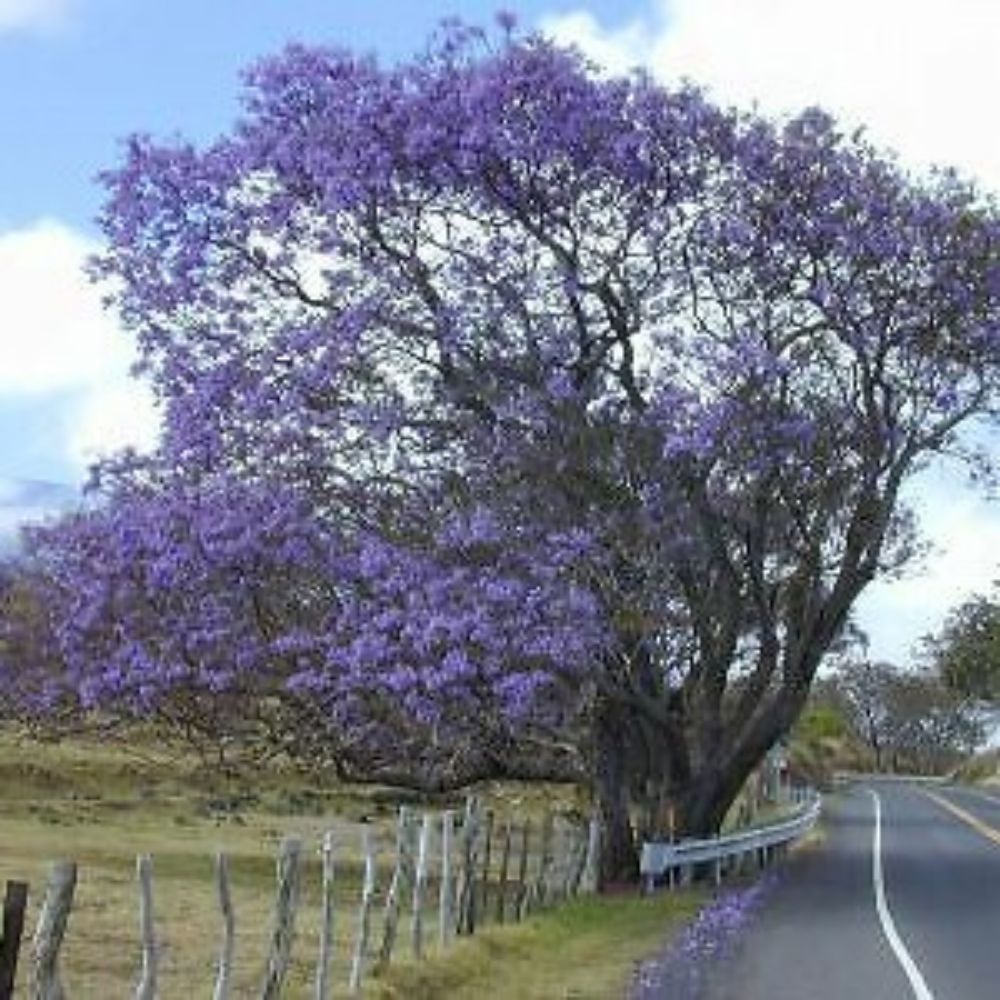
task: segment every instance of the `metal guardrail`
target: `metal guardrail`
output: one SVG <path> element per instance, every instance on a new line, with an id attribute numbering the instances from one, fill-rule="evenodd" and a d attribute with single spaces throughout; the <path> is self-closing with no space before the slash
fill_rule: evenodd
<path id="1" fill-rule="evenodd" d="M 640 871 L 646 891 L 652 891 L 658 879 L 668 875 L 672 886 L 674 872 L 690 873 L 692 866 L 713 861 L 715 883 L 721 882 L 723 860 L 757 853 L 763 862 L 774 848 L 785 846 L 805 835 L 815 824 L 821 811 L 821 799 L 815 792 L 810 792 L 802 807 L 796 815 L 776 823 L 706 839 L 688 839 L 675 842 L 644 842 L 640 862 Z"/>

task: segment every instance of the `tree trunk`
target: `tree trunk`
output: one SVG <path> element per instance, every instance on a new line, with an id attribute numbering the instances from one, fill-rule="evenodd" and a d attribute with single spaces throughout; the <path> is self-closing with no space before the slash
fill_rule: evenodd
<path id="1" fill-rule="evenodd" d="M 623 714 L 606 705 L 598 706 L 594 722 L 593 737 L 593 758 L 594 796 L 601 823 L 601 836 L 598 872 L 598 887 L 602 890 L 615 883 L 636 881 L 638 877 L 638 854 L 629 811 L 630 798 L 628 782 L 627 721 Z"/>

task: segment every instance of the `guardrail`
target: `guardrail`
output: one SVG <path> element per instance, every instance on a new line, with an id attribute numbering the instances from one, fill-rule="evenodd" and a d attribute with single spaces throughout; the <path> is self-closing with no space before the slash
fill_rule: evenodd
<path id="1" fill-rule="evenodd" d="M 766 865 L 775 851 L 781 850 L 810 831 L 817 821 L 822 806 L 818 793 L 810 792 L 796 815 L 776 823 L 705 839 L 688 839 L 675 842 L 644 842 L 640 862 L 640 871 L 645 891 L 653 891 L 658 879 L 666 878 L 672 888 L 677 878 L 683 883 L 690 881 L 694 865 L 712 863 L 714 880 L 718 885 L 722 880 L 724 862 L 756 855 L 761 867 Z"/>

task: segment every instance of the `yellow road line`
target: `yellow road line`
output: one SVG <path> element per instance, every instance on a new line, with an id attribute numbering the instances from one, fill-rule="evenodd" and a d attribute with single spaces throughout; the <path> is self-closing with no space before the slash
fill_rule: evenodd
<path id="1" fill-rule="evenodd" d="M 941 796 L 929 791 L 924 790 L 925 795 L 992 842 L 1000 846 L 1000 831 L 979 819 Z"/>

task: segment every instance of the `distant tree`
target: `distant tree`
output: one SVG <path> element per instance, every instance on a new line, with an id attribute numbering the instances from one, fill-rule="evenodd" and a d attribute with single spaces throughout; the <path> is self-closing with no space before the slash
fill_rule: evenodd
<path id="1" fill-rule="evenodd" d="M 935 675 L 924 673 L 899 673 L 893 677 L 887 689 L 886 708 L 887 748 L 891 754 L 894 770 L 908 770 L 934 774 L 951 767 L 975 749 L 983 735 L 981 722 L 969 701 L 945 687 Z"/>
<path id="2" fill-rule="evenodd" d="M 871 751 L 875 769 L 939 771 L 973 749 L 983 736 L 973 704 L 949 688 L 931 671 L 904 671 L 886 662 L 873 662 L 864 658 L 845 661 L 827 681 L 842 705 L 852 731 Z"/>
<path id="3" fill-rule="evenodd" d="M 949 613 L 940 632 L 925 641 L 924 649 L 929 661 L 947 686 L 962 695 L 993 702 L 1000 701 L 1000 602 L 995 595 L 990 597 L 977 595 L 964 602 Z"/>
<path id="4" fill-rule="evenodd" d="M 920 182 L 816 109 L 781 123 L 717 108 L 691 86 L 669 90 L 640 75 L 609 80 L 551 41 L 448 27 L 423 57 L 388 68 L 346 52 L 297 46 L 254 67 L 238 127 L 206 149 L 134 138 L 121 168 L 106 175 L 105 253 L 98 264 L 165 408 L 165 440 L 153 459 L 106 464 L 100 476 L 110 531 L 156 534 L 156 519 L 129 505 L 137 491 L 192 505 L 188 523 L 230 522 L 237 538 L 269 537 L 258 499 L 270 490 L 299 504 L 301 534 L 332 539 L 334 556 L 317 575 L 282 561 L 266 600 L 279 607 L 278 648 L 254 634 L 243 670 L 244 636 L 210 618 L 217 607 L 245 618 L 254 590 L 238 575 L 193 593 L 189 606 L 145 540 L 112 572 L 84 522 L 39 540 L 43 563 L 62 544 L 81 554 L 65 579 L 67 645 L 81 689 L 103 692 L 108 710 L 189 671 L 259 688 L 297 693 L 336 729 L 417 776 L 438 745 L 481 764 L 468 775 L 529 773 L 537 742 L 561 747 L 566 776 L 586 776 L 605 823 L 603 877 L 633 876 L 638 856 L 631 814 L 655 801 L 670 801 L 681 834 L 714 832 L 750 771 L 799 716 L 819 665 L 869 582 L 909 558 L 915 531 L 900 490 L 937 452 L 959 450 L 962 425 L 995 412 L 1000 352 L 1000 221 L 988 200 L 947 172 Z M 144 611 L 112 616 L 125 569 L 147 588 Z M 185 575 L 212 580 L 198 529 L 184 547 Z M 197 644 L 195 664 L 149 653 L 176 647 L 188 633 Z M 96 647 L 70 639 L 80 629 L 104 629 Z M 219 494 L 219 481 L 244 485 L 247 496 Z"/>
<path id="5" fill-rule="evenodd" d="M 875 769 L 882 770 L 886 763 L 885 756 L 887 747 L 891 739 L 891 690 L 898 677 L 898 671 L 890 664 L 863 659 L 855 659 L 843 663 L 830 681 L 839 696 L 851 728 L 857 738 L 871 751 Z"/>

